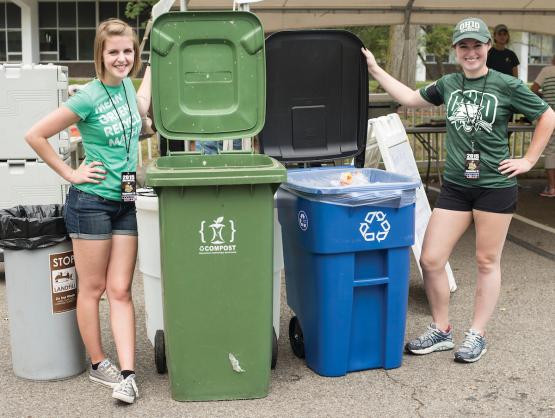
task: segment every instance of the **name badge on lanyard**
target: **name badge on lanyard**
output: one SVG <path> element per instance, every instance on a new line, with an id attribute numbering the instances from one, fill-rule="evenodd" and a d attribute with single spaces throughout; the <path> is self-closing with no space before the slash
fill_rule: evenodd
<path id="1" fill-rule="evenodd" d="M 127 202 L 134 202 L 136 199 L 136 172 L 122 172 L 121 179 L 121 193 L 122 201 Z"/>
<path id="2" fill-rule="evenodd" d="M 464 174 L 465 178 L 474 180 L 479 179 L 480 173 L 480 153 L 477 151 L 467 151 L 465 158 L 465 169 Z"/>

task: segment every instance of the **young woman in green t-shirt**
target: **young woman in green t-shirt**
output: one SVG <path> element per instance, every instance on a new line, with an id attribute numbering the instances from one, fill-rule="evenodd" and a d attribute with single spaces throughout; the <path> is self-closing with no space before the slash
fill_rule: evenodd
<path id="1" fill-rule="evenodd" d="M 91 361 L 90 379 L 95 382 L 113 388 L 112 397 L 131 404 L 139 394 L 135 381 L 135 322 L 131 288 L 137 252 L 137 226 L 134 199 L 138 136 L 150 103 L 150 71 L 148 66 L 137 95 L 128 76 L 136 74 L 141 67 L 138 39 L 132 28 L 121 20 L 111 19 L 99 24 L 94 44 L 94 59 L 97 78 L 88 83 L 58 109 L 35 124 L 26 135 L 27 142 L 50 167 L 71 184 L 64 209 L 64 216 L 68 233 L 72 239 L 75 262 L 79 279 L 79 290 L 77 302 L 77 316 L 80 332 Z M 86 158 L 77 169 L 72 169 L 54 151 L 46 139 L 76 123 L 81 133 Z M 105 291 L 110 305 L 110 318 L 121 371 L 105 356 L 102 346 L 99 319 L 99 301 Z"/>
<path id="2" fill-rule="evenodd" d="M 450 292 L 445 266 L 456 243 L 473 221 L 476 229 L 476 247 L 477 279 L 473 320 L 463 342 L 454 354 L 456 362 L 476 362 L 486 351 L 485 329 L 497 303 L 501 282 L 500 259 L 512 215 L 516 208 L 517 188 L 515 176 L 530 170 L 538 160 L 555 126 L 555 113 L 516 78 L 488 69 L 486 63 L 491 44 L 491 37 L 486 24 L 478 18 L 467 18 L 456 24 L 452 43 L 457 61 L 462 68 L 462 73 L 450 74 L 421 90 L 413 90 L 396 80 L 379 67 L 372 53 L 363 47 L 369 72 L 396 101 L 405 106 L 418 107 L 446 104 L 447 154 L 442 189 L 426 230 L 420 261 L 427 297 L 430 305 L 433 322 L 422 335 L 406 344 L 406 351 L 416 354 L 425 354 L 454 348 L 451 326 L 448 315 Z M 513 112 L 522 113 L 537 123 L 530 146 L 523 158 L 510 158 L 507 140 L 508 119 Z"/>

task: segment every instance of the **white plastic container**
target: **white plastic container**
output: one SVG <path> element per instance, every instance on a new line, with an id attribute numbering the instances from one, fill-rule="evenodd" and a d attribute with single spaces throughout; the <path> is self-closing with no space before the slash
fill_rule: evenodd
<path id="1" fill-rule="evenodd" d="M 64 203 L 69 184 L 49 167 L 45 163 L 34 160 L 29 161 L 24 159 L 18 160 L 13 159 L 5 161 L 0 161 L 0 178 L 3 180 L 0 183 L 0 209 L 10 208 L 19 205 L 56 204 L 60 204 Z"/>
<path id="2" fill-rule="evenodd" d="M 0 144 L 0 160 L 15 159 L 36 159 L 37 155 L 24 140 L 24 136 L 27 130 L 40 119 L 58 108 L 67 98 L 68 75 L 67 67 L 49 64 L 45 65 L 4 64 L 0 66 L 0 125 L 2 129 L 2 140 Z M 51 137 L 49 141 L 55 150 L 61 155 L 67 154 L 69 150 L 69 134 L 66 130 Z"/>
<path id="3" fill-rule="evenodd" d="M 158 198 L 154 193 L 148 189 L 139 189 L 136 202 L 138 230 L 138 237 L 139 269 L 143 276 L 145 304 L 145 315 L 147 334 L 148 338 L 154 347 L 156 330 L 164 330 L 163 321 L 163 312 L 161 278 L 160 251 L 160 243 Z"/>
<path id="4" fill-rule="evenodd" d="M 274 238 L 273 281 L 273 326 L 277 337 L 279 340 L 280 324 L 281 289 L 281 273 L 284 267 L 281 226 L 278 220 L 277 208 L 274 208 Z"/>

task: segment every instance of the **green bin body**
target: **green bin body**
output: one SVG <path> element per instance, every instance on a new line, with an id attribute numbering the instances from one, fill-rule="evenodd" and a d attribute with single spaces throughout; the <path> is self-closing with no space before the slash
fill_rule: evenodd
<path id="1" fill-rule="evenodd" d="M 231 154 L 227 155 L 179 155 L 159 158 L 147 171 L 147 183 L 154 188 L 159 198 L 162 283 L 166 355 L 172 396 L 176 400 L 221 400 L 259 398 L 268 395 L 272 346 L 273 226 L 273 196 L 276 189 L 286 177 L 285 168 L 279 163 L 266 155 Z"/>

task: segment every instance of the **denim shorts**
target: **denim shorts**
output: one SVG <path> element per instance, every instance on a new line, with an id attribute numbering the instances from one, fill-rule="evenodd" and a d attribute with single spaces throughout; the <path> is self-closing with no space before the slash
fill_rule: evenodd
<path id="1" fill-rule="evenodd" d="M 127 202 L 108 200 L 96 195 L 83 192 L 72 186 L 69 190 L 64 208 L 64 218 L 68 234 L 72 238 L 94 240 L 104 240 L 111 239 L 112 235 L 137 235 L 137 229 L 136 210 L 134 202 Z"/>

